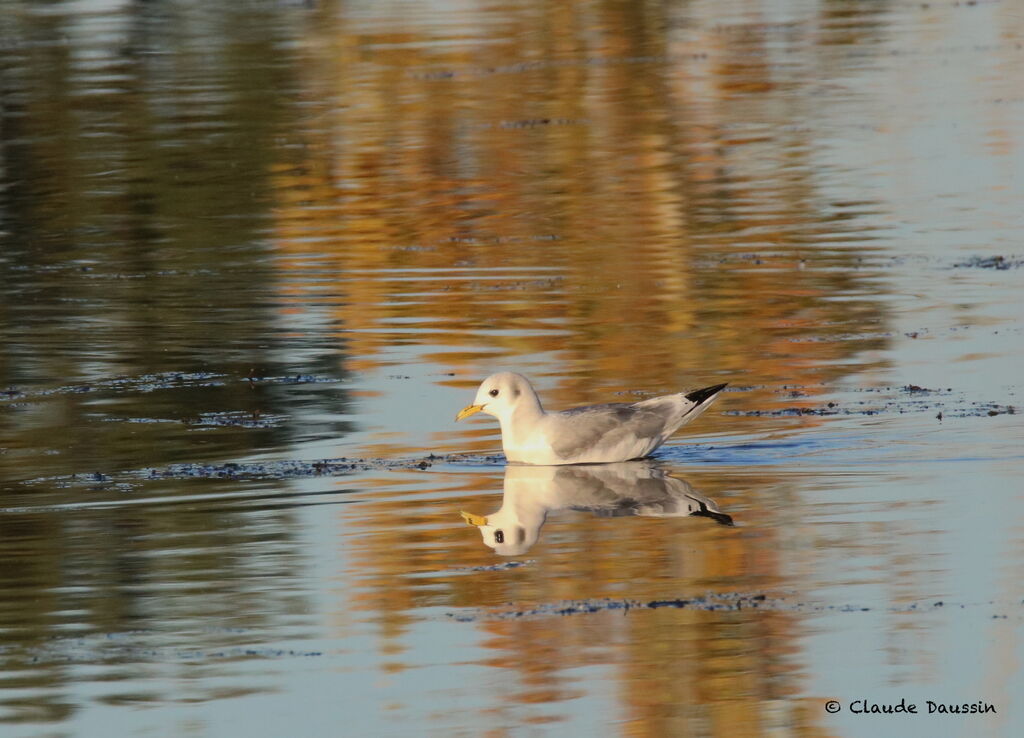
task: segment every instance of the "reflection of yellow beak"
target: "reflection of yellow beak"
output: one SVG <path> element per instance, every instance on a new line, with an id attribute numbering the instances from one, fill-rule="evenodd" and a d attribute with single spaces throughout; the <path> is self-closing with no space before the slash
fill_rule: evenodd
<path id="1" fill-rule="evenodd" d="M 478 527 L 487 525 L 487 519 L 485 516 L 481 516 L 465 512 L 460 510 L 460 514 L 467 524 Z"/>
<path id="2" fill-rule="evenodd" d="M 458 421 L 470 416 L 484 409 L 485 405 L 469 405 L 461 410 L 457 415 L 455 419 Z"/>

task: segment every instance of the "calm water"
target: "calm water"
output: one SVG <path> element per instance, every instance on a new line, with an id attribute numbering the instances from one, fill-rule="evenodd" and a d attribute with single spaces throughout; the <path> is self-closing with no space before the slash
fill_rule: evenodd
<path id="1" fill-rule="evenodd" d="M 1024 363 L 1024 7 L 1018 2 L 475 2 L 0 2 L 0 734 L 5 736 L 558 735 L 701 736 L 1024 735 L 1024 467 L 1021 380 Z M 730 381 L 719 403 L 646 464 L 617 470 L 505 469 L 494 421 L 453 422 L 484 376 L 501 368 L 529 374 L 549 407 L 620 400 Z M 900 702 L 987 703 L 997 711 L 983 715 L 859 716 L 853 701 Z M 458 514 L 499 512 L 523 525 L 524 538 L 499 547 Z"/>

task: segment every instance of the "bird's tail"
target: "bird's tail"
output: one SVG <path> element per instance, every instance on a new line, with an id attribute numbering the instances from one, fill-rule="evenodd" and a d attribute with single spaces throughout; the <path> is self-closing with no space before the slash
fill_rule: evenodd
<path id="1" fill-rule="evenodd" d="M 664 414 L 666 423 L 662 435 L 662 443 L 680 427 L 692 421 L 706 410 L 712 403 L 719 392 L 728 385 L 724 383 L 689 392 L 653 398 L 636 403 L 636 406 L 645 406 Z"/>

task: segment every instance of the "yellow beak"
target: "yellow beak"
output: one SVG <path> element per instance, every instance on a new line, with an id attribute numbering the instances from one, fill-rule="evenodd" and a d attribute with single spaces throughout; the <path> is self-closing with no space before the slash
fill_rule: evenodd
<path id="1" fill-rule="evenodd" d="M 477 413 L 484 409 L 484 405 L 469 405 L 461 410 L 456 416 L 455 420 L 458 421 Z"/>
<path id="2" fill-rule="evenodd" d="M 467 524 L 478 527 L 487 525 L 487 519 L 485 516 L 481 516 L 465 512 L 460 510 L 460 514 Z"/>

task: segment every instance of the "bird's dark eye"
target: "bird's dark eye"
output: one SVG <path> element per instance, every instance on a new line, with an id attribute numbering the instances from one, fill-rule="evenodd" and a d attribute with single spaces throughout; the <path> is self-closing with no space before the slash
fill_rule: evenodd
<path id="1" fill-rule="evenodd" d="M 499 390 L 497 389 L 494 389 L 490 390 L 489 394 L 491 397 L 495 397 L 499 395 Z"/>
<path id="2" fill-rule="evenodd" d="M 502 530 L 495 530 L 495 539 L 496 543 L 500 544 L 504 543 L 504 535 Z"/>

